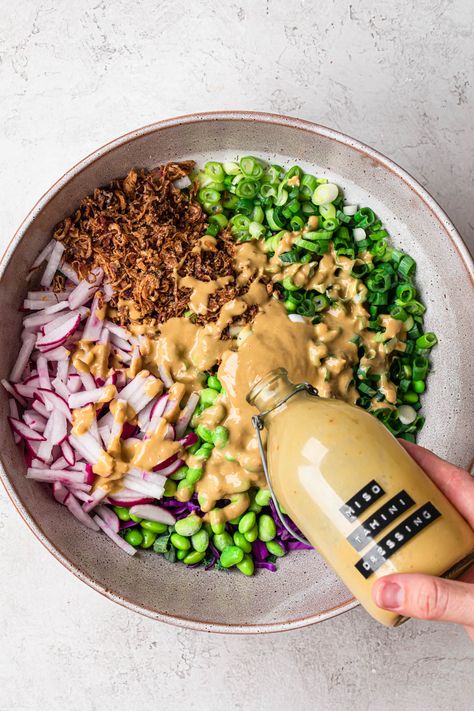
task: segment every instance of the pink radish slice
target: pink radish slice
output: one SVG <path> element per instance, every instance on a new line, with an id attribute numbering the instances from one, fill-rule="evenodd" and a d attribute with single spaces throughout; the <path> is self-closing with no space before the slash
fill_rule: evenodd
<path id="1" fill-rule="evenodd" d="M 53 496 L 60 504 L 64 504 L 68 494 L 67 488 L 60 482 L 57 481 L 53 483 Z"/>
<path id="2" fill-rule="evenodd" d="M 158 472 L 152 472 L 134 467 L 130 467 L 127 476 L 132 478 L 139 482 L 141 480 L 155 485 L 162 488 L 166 483 L 166 477 Z"/>
<path id="3" fill-rule="evenodd" d="M 74 435 L 70 435 L 69 440 L 72 447 L 88 462 L 93 465 L 97 463 L 103 451 L 100 445 L 94 437 L 88 433 L 77 437 Z"/>
<path id="4" fill-rule="evenodd" d="M 23 383 L 16 383 L 14 387 L 17 392 L 24 397 L 28 399 L 32 399 L 35 395 L 37 390 L 37 386 L 24 385 Z"/>
<path id="5" fill-rule="evenodd" d="M 52 390 L 43 388 L 38 388 L 36 392 L 46 407 L 52 410 L 58 409 L 66 418 L 70 422 L 72 422 L 72 417 L 70 409 L 66 401 L 62 397 Z"/>
<path id="6" fill-rule="evenodd" d="M 103 273 L 101 269 L 95 270 L 96 281 L 93 284 L 85 280 L 80 281 L 70 294 L 68 299 L 71 310 L 75 309 L 82 306 L 90 300 L 99 287 L 103 277 Z"/>
<path id="7" fill-rule="evenodd" d="M 62 301 L 54 304 L 52 304 L 46 307 L 44 311 L 47 314 L 55 314 L 66 309 L 68 309 L 68 304 L 66 301 Z"/>
<path id="8" fill-rule="evenodd" d="M 76 285 L 80 284 L 80 279 L 77 275 L 74 269 L 67 263 L 63 262 L 59 269 L 60 272 Z"/>
<path id="9" fill-rule="evenodd" d="M 84 479 L 84 473 L 67 470 L 53 469 L 43 469 L 36 467 L 31 467 L 27 469 L 26 478 L 46 482 L 50 482 L 59 481 L 66 485 L 73 484 L 89 484 Z"/>
<path id="10" fill-rule="evenodd" d="M 123 482 L 126 487 L 143 495 L 152 497 L 158 500 L 162 498 L 164 487 L 163 485 L 159 485 L 139 479 L 128 473 L 123 479 Z"/>
<path id="11" fill-rule="evenodd" d="M 79 373 L 80 380 L 81 380 L 85 390 L 89 391 L 93 391 L 96 389 L 96 385 L 95 381 L 93 377 L 90 373 L 85 372 L 83 373 Z"/>
<path id="12" fill-rule="evenodd" d="M 32 264 L 29 271 L 31 272 L 38 268 L 42 263 L 48 259 L 56 243 L 56 242 L 53 238 L 41 251 L 36 258 Z"/>
<path id="13" fill-rule="evenodd" d="M 101 387 L 102 388 L 96 388 L 82 392 L 74 393 L 69 395 L 68 404 L 70 409 L 80 408 L 91 403 L 96 403 L 104 397 L 106 393 L 105 388 Z"/>
<path id="14" fill-rule="evenodd" d="M 49 418 L 50 414 L 49 412 L 44 405 L 38 398 L 38 396 L 37 395 L 31 404 L 31 408 L 34 410 L 47 420 Z"/>
<path id="15" fill-rule="evenodd" d="M 57 373 L 56 375 L 57 379 L 64 383 L 67 381 L 69 364 L 67 362 L 61 361 L 57 363 Z"/>
<path id="16" fill-rule="evenodd" d="M 46 425 L 47 420 L 43 417 L 34 411 L 26 411 L 23 415 L 23 419 L 27 426 L 35 431 L 40 433 L 44 432 Z"/>
<path id="17" fill-rule="evenodd" d="M 82 490 L 75 487 L 73 487 L 69 486 L 68 488 L 71 493 L 79 500 L 85 502 L 89 500 L 90 498 L 90 494 L 89 494 L 91 487 L 87 487 L 87 491 L 82 491 Z"/>
<path id="18" fill-rule="evenodd" d="M 163 383 L 167 389 L 171 388 L 175 382 L 171 376 L 168 366 L 161 364 L 158 367 L 159 374 L 161 379 Z"/>
<path id="19" fill-rule="evenodd" d="M 73 373 L 68 375 L 66 385 L 70 393 L 74 393 L 79 391 L 82 387 L 82 383 L 79 374 Z"/>
<path id="20" fill-rule="evenodd" d="M 164 466 L 164 463 L 162 463 L 153 468 L 153 471 L 159 472 L 162 476 L 167 477 L 179 470 L 184 464 L 184 461 L 181 459 L 177 459 L 169 463 L 168 465 Z"/>
<path id="21" fill-rule="evenodd" d="M 129 341 L 123 338 L 118 336 L 110 331 L 111 335 L 110 338 L 110 342 L 115 346 L 125 352 L 129 354 L 132 350 L 132 346 Z"/>
<path id="22" fill-rule="evenodd" d="M 135 555 L 136 549 L 125 541 L 122 537 L 112 530 L 103 519 L 96 515 L 94 517 L 94 521 L 99 528 L 124 551 L 131 556 Z"/>
<path id="23" fill-rule="evenodd" d="M 184 433 L 190 422 L 199 401 L 199 394 L 196 392 L 192 392 L 185 406 L 181 412 L 176 423 L 176 437 L 179 438 L 183 437 Z"/>
<path id="24" fill-rule="evenodd" d="M 31 333 L 26 333 L 24 336 L 23 341 L 14 366 L 13 367 L 10 374 L 10 380 L 14 383 L 19 381 L 31 355 L 35 344 L 36 336 Z"/>
<path id="25" fill-rule="evenodd" d="M 51 438 L 53 445 L 59 445 L 66 440 L 67 434 L 67 420 L 63 412 L 59 410 L 54 410 L 51 416 L 54 422 L 51 433 Z"/>
<path id="26" fill-rule="evenodd" d="M 131 362 L 131 358 L 130 354 L 123 350 L 112 344 L 112 353 L 117 357 L 118 357 L 121 362 L 121 363 L 128 364 Z"/>
<path id="27" fill-rule="evenodd" d="M 41 350 L 46 350 L 51 349 L 63 344 L 68 338 L 79 326 L 81 319 L 80 315 L 74 315 L 58 327 L 45 335 L 41 335 L 36 342 L 36 346 Z"/>
<path id="28" fill-rule="evenodd" d="M 161 507 L 154 505 L 149 504 L 145 505 L 137 505 L 130 507 L 129 514 L 159 523 L 162 523 L 168 525 L 175 525 L 176 519 L 170 511 Z"/>
<path id="29" fill-rule="evenodd" d="M 128 338 L 128 334 L 126 330 L 120 326 L 108 320 L 105 320 L 104 323 L 105 328 L 118 337 L 122 339 L 127 340 Z"/>
<path id="30" fill-rule="evenodd" d="M 103 499 L 107 497 L 107 491 L 102 488 L 97 488 L 90 496 L 88 501 L 85 502 L 82 507 L 85 512 L 89 512 L 99 504 Z"/>
<path id="31" fill-rule="evenodd" d="M 13 398 L 18 402 L 24 407 L 28 406 L 26 400 L 19 394 L 14 385 L 12 385 L 5 379 L 3 379 L 0 381 L 6 391 L 13 396 Z"/>
<path id="32" fill-rule="evenodd" d="M 95 521 L 84 511 L 77 500 L 73 495 L 74 494 L 69 493 L 65 500 L 65 504 L 72 514 L 74 516 L 82 523 L 87 527 L 93 530 L 99 531 L 99 527 Z"/>
<path id="33" fill-rule="evenodd" d="M 69 351 L 62 346 L 60 346 L 43 352 L 45 358 L 49 361 L 66 361 L 69 355 Z"/>
<path id="34" fill-rule="evenodd" d="M 96 292 L 93 298 L 90 314 L 85 324 L 83 335 L 83 339 L 87 341 L 97 341 L 101 334 L 103 326 L 103 320 L 97 317 L 97 313 L 99 309 L 99 298 Z"/>
<path id="35" fill-rule="evenodd" d="M 39 356 L 37 360 L 37 364 L 39 384 L 40 388 L 51 390 L 51 384 L 48 367 L 48 363 L 44 356 Z"/>
<path id="36" fill-rule="evenodd" d="M 99 505 L 96 510 L 96 514 L 116 533 L 118 533 L 120 529 L 120 521 L 116 513 L 106 506 L 104 505 Z"/>
<path id="37" fill-rule="evenodd" d="M 78 316 L 83 319 L 89 315 L 89 309 L 85 307 L 81 307 L 74 311 L 69 311 L 64 314 L 45 324 L 42 328 L 43 334 L 47 335 L 56 330 L 66 322 L 74 316 Z"/>
<path id="38" fill-rule="evenodd" d="M 24 439 L 29 441 L 36 442 L 45 442 L 45 436 L 41 433 L 34 430 L 27 425 L 23 422 L 10 416 L 9 415 L 8 419 L 13 430 Z"/>
<path id="39" fill-rule="evenodd" d="M 135 505 L 147 503 L 151 503 L 153 501 L 153 497 L 147 497 L 138 495 L 137 493 L 124 487 L 121 491 L 111 496 L 109 495 L 107 499 L 110 504 L 114 505 L 128 507 Z"/>
<path id="40" fill-rule="evenodd" d="M 74 451 L 71 446 L 66 439 L 61 445 L 62 454 L 67 463 L 72 467 L 76 464 L 76 456 Z"/>
<path id="41" fill-rule="evenodd" d="M 41 285 L 46 287 L 50 286 L 53 280 L 55 274 L 58 268 L 65 249 L 64 245 L 60 242 L 56 241 L 51 252 L 44 272 L 41 281 L 40 280 Z"/>
<path id="42" fill-rule="evenodd" d="M 53 462 L 50 466 L 50 469 L 55 469 L 53 470 L 60 469 L 67 469 L 69 465 L 65 458 L 61 456 Z"/>
<path id="43" fill-rule="evenodd" d="M 197 436 L 194 432 L 191 432 L 187 434 L 182 438 L 178 440 L 181 445 L 183 448 L 187 448 L 191 446 L 197 442 L 198 441 L 198 437 Z"/>
<path id="44" fill-rule="evenodd" d="M 38 448 L 38 457 L 46 462 L 50 462 L 52 458 L 53 443 L 52 438 L 53 430 L 55 425 L 54 418 L 50 417 L 47 422 L 43 435 L 46 441 L 41 442 Z"/>
<path id="45" fill-rule="evenodd" d="M 69 398 L 70 394 L 66 385 L 57 377 L 55 377 L 51 384 L 55 392 L 67 402 Z"/>

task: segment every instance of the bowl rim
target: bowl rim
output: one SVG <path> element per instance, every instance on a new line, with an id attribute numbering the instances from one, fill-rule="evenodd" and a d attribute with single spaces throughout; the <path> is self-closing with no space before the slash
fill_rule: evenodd
<path id="1" fill-rule="evenodd" d="M 474 262 L 467 247 L 452 221 L 428 191 L 419 184 L 411 175 L 392 160 L 373 148 L 341 132 L 308 120 L 266 112 L 230 110 L 192 113 L 161 120 L 130 131 L 104 144 L 84 157 L 65 172 L 37 201 L 17 228 L 0 259 L 0 283 L 10 259 L 27 229 L 48 202 L 75 176 L 113 149 L 147 134 L 181 125 L 212 121 L 252 121 L 288 127 L 321 136 L 345 145 L 369 157 L 402 180 L 428 208 L 437 219 L 459 256 L 472 284 L 474 285 Z M 66 554 L 50 541 L 42 529 L 41 525 L 24 506 L 12 481 L 7 474 L 2 452 L 0 451 L 0 478 L 8 496 L 23 520 L 40 542 L 65 568 L 90 587 L 116 603 L 150 618 L 185 628 L 201 631 L 222 633 L 247 634 L 278 632 L 304 627 L 336 616 L 357 606 L 359 602 L 352 598 L 321 612 L 284 622 L 249 624 L 221 624 L 160 612 L 138 605 L 108 589 L 69 560 Z"/>

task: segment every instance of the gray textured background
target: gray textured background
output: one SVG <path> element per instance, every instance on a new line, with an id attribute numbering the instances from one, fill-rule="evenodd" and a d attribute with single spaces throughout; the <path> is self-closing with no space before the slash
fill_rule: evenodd
<path id="1" fill-rule="evenodd" d="M 312 119 L 352 135 L 382 151 L 412 173 L 440 202 L 474 249 L 474 220 L 472 204 L 474 12 L 472 0 L 409 0 L 391 2 L 328 0 L 324 3 L 301 0 L 184 1 L 23 0 L 3 3 L 0 15 L 0 223 L 2 248 L 35 200 L 66 169 L 96 147 L 126 131 L 160 118 L 200 110 L 235 108 L 274 111 Z M 150 706 L 172 710 L 193 704 L 196 709 L 335 710 L 350 708 L 357 711 L 469 709 L 474 695 L 473 650 L 460 628 L 413 622 L 394 632 L 377 627 L 359 609 L 319 626 L 279 635 L 253 637 L 211 636 L 160 625 L 115 606 L 70 576 L 34 539 L 0 491 L 0 710 L 103 711 Z"/>

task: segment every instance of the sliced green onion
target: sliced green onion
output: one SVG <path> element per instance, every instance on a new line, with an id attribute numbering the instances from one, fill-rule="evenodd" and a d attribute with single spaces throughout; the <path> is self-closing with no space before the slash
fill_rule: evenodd
<path id="1" fill-rule="evenodd" d="M 410 256 L 405 254 L 400 261 L 398 265 L 398 270 L 401 275 L 406 278 L 412 276 L 416 269 L 416 264 L 414 260 Z"/>
<path id="2" fill-rule="evenodd" d="M 436 336 L 433 332 L 429 332 L 424 334 L 417 338 L 416 343 L 416 347 L 423 350 L 427 349 L 431 349 L 433 346 L 437 344 L 438 340 Z"/>
<path id="3" fill-rule="evenodd" d="M 218 182 L 222 182 L 224 180 L 225 174 L 222 164 L 216 161 L 208 161 L 204 166 L 204 172 Z"/>
<path id="4" fill-rule="evenodd" d="M 198 195 L 201 202 L 206 203 L 212 205 L 219 202 L 221 197 L 219 192 L 214 189 L 209 187 L 205 187 L 200 190 Z"/>
<path id="5" fill-rule="evenodd" d="M 243 174 L 248 177 L 256 180 L 262 177 L 263 173 L 263 167 L 261 163 L 255 157 L 251 156 L 245 156 L 239 161 L 240 168 Z"/>
<path id="6" fill-rule="evenodd" d="M 322 205 L 333 202 L 337 199 L 339 192 L 337 185 L 330 183 L 319 184 L 315 190 L 312 197 L 312 202 L 316 205 Z"/>

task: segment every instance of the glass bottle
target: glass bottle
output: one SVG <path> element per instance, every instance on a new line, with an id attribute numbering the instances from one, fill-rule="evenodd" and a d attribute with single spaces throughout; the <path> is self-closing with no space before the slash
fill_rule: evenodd
<path id="1" fill-rule="evenodd" d="M 291 383 L 284 368 L 270 372 L 253 387 L 246 399 L 260 411 L 267 432 L 267 460 L 270 480 L 278 501 L 306 537 L 332 567 L 358 600 L 375 619 L 388 626 L 395 626 L 404 620 L 398 614 L 379 609 L 372 600 L 371 589 L 377 578 L 396 572 L 415 572 L 456 578 L 474 562 L 474 532 L 453 506 L 380 421 L 364 410 L 340 400 L 319 398 Z"/>

